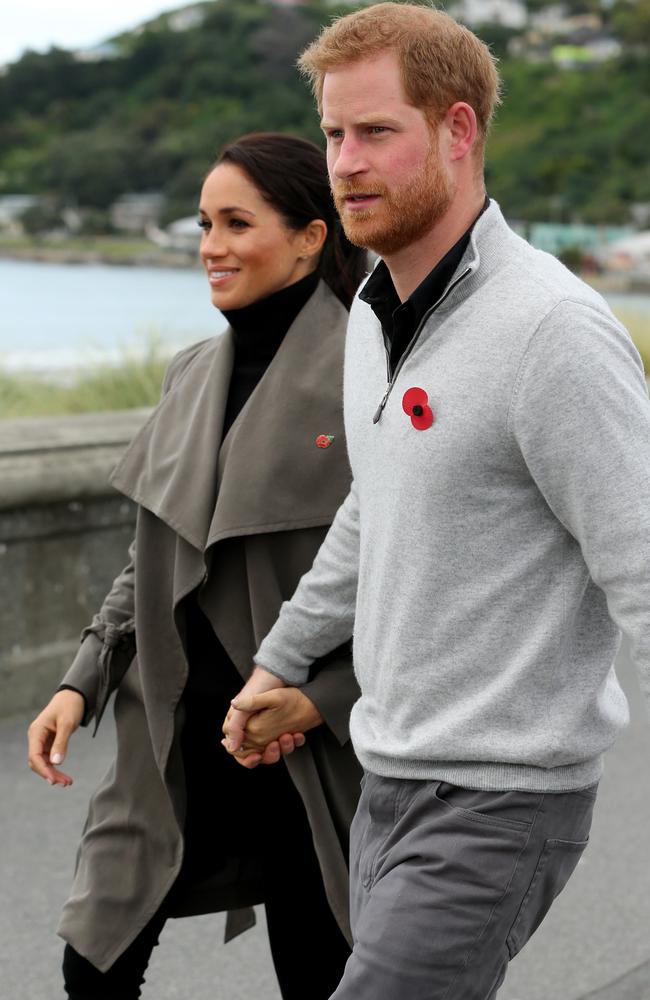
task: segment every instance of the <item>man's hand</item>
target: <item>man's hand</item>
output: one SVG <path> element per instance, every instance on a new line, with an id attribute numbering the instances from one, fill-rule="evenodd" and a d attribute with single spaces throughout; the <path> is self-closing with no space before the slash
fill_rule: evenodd
<path id="1" fill-rule="evenodd" d="M 247 745 L 252 743 L 258 746 L 265 746 L 285 733 L 292 734 L 303 733 L 321 724 L 323 720 L 315 705 L 300 689 L 293 687 L 286 687 L 257 695 L 248 696 L 245 704 L 253 714 L 248 720 L 245 731 L 245 741 Z"/>
<path id="2" fill-rule="evenodd" d="M 244 734 L 243 746 L 233 754 L 238 762 L 249 769 L 261 764 L 273 764 L 305 743 L 304 733 L 322 723 L 322 717 L 311 700 L 298 689 L 293 687 L 286 687 L 255 695 L 242 693 L 235 700 L 240 707 L 250 713 Z M 231 717 L 234 709 L 230 709 L 224 725 L 224 732 L 229 730 Z"/>
<path id="3" fill-rule="evenodd" d="M 253 710 L 248 707 L 250 697 L 275 689 L 285 687 L 284 681 L 260 667 L 256 666 L 243 689 L 231 703 L 232 707 L 224 723 L 223 730 L 226 738 L 222 741 L 228 753 L 238 753 L 244 743 L 244 735 L 247 723 Z"/>
<path id="4" fill-rule="evenodd" d="M 85 700 L 79 692 L 69 690 L 57 692 L 46 707 L 31 724 L 28 731 L 28 760 L 30 768 L 52 785 L 70 786 L 73 782 L 72 777 L 57 769 L 56 765 L 60 765 L 66 755 L 69 737 L 80 726 L 85 710 Z"/>

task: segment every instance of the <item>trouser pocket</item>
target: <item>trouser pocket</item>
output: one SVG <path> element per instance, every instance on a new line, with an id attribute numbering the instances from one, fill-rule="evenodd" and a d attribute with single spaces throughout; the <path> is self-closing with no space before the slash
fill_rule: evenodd
<path id="1" fill-rule="evenodd" d="M 507 939 L 507 948 L 511 959 L 519 952 L 541 923 L 554 900 L 566 885 L 588 843 L 588 839 L 583 841 L 573 841 L 558 839 L 546 839 L 532 878 Z"/>

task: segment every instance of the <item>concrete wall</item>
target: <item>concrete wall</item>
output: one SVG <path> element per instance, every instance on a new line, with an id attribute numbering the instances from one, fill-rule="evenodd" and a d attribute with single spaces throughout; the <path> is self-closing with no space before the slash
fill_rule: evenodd
<path id="1" fill-rule="evenodd" d="M 149 411 L 134 410 L 67 417 L 0 421 L 0 715 L 5 716 L 42 707 L 52 693 L 78 647 L 80 631 L 97 610 L 112 581 L 126 561 L 126 551 L 134 530 L 135 506 L 108 487 L 107 477 Z"/>

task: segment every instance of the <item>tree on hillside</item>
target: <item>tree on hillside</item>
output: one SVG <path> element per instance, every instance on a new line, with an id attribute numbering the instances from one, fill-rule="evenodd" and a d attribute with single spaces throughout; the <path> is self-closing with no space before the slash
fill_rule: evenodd
<path id="1" fill-rule="evenodd" d="M 127 141 L 111 132 L 98 130 L 94 132 L 72 133 L 51 141 L 41 162 L 42 182 L 47 189 L 57 190 L 66 202 L 99 209 L 107 208 L 121 193 L 132 188 L 131 177 L 133 166 L 132 150 Z"/>
<path id="2" fill-rule="evenodd" d="M 611 12 L 611 22 L 613 28 L 622 41 L 632 46 L 650 46 L 650 0 L 617 0 Z"/>

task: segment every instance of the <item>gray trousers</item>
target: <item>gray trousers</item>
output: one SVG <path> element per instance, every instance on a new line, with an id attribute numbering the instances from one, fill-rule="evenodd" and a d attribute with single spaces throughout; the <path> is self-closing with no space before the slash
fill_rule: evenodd
<path id="1" fill-rule="evenodd" d="M 389 779 L 365 773 L 360 801 L 351 830 L 351 916 L 354 948 L 341 981 L 331 1000 L 494 1000 L 505 975 L 507 965 L 528 940 L 571 875 L 587 843 L 597 786 L 567 793 L 487 792 L 465 789 L 442 782 Z"/>

